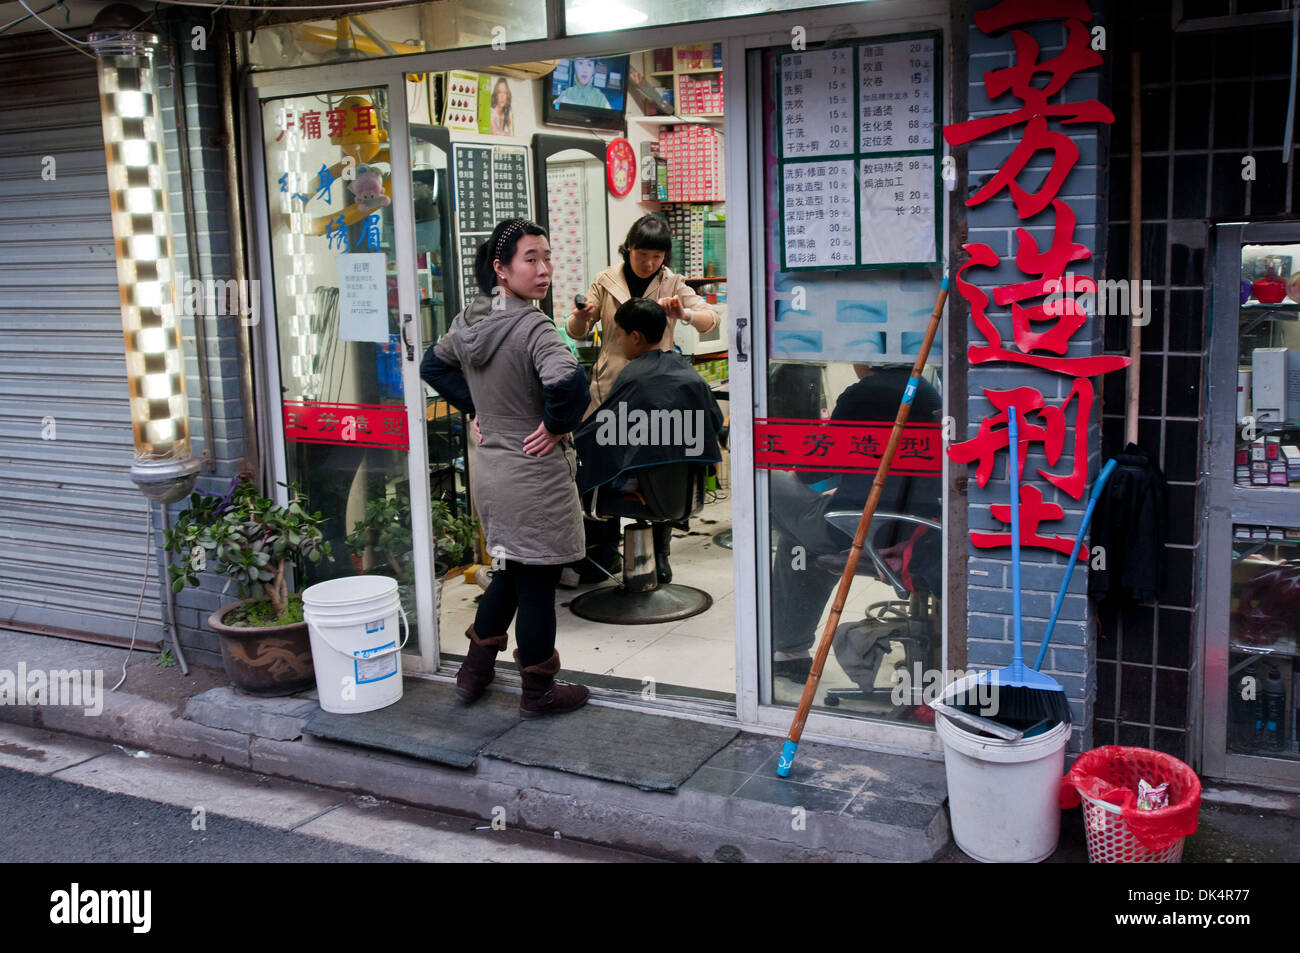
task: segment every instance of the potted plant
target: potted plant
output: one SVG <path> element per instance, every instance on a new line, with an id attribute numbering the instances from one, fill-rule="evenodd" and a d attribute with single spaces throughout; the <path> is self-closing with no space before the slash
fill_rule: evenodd
<path id="1" fill-rule="evenodd" d="M 410 600 L 414 577 L 413 569 L 410 507 L 408 499 L 383 497 L 368 501 L 364 519 L 355 522 L 346 542 L 358 571 L 390 575 L 397 579 L 404 605 L 411 612 Z M 479 524 L 475 518 L 454 516 L 446 502 L 433 501 L 431 505 L 435 553 L 435 612 L 440 609 L 443 580 L 474 560 L 474 544 Z"/>
<path id="2" fill-rule="evenodd" d="M 228 576 L 224 592 L 235 582 L 241 599 L 210 614 L 209 626 L 219 634 L 225 670 L 236 688 L 253 695 L 285 695 L 315 686 L 307 626 L 303 619 L 301 594 L 288 591 L 286 572 L 287 565 L 318 561 L 331 553 L 320 529 L 322 514 L 309 512 L 307 499 L 296 484 L 287 485 L 289 501 L 284 507 L 261 495 L 249 481 L 236 481 L 226 496 L 192 493 L 189 508 L 181 513 L 165 537 L 166 550 L 180 556 L 179 565 L 170 566 L 173 591 L 180 592 L 187 585 L 198 586 L 200 572 L 208 570 Z"/>

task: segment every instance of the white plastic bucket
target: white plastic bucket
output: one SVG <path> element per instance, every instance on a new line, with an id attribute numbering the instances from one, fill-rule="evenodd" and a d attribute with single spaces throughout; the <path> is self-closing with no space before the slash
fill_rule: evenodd
<path id="1" fill-rule="evenodd" d="M 1059 782 L 1064 773 L 1064 753 L 1071 727 L 1065 722 L 1040 735 L 1014 742 L 991 738 L 967 730 L 936 711 L 936 728 L 943 743 L 953 837 L 961 850 L 980 862 L 1039 862 L 1053 854 L 1059 841 L 1060 809 L 1058 798 Z M 949 700 L 980 677 L 975 673 L 946 688 L 943 700 Z"/>
<path id="2" fill-rule="evenodd" d="M 386 707 L 403 697 L 400 651 L 409 637 L 409 626 L 400 602 L 396 580 L 385 576 L 354 576 L 326 581 L 307 588 L 303 593 L 304 618 L 308 626 L 320 706 L 324 711 L 336 713 L 360 713 Z M 398 618 L 406 635 L 398 643 Z"/>

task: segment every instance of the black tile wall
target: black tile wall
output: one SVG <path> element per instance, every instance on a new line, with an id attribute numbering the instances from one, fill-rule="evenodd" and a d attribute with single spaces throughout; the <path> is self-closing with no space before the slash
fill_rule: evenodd
<path id="1" fill-rule="evenodd" d="M 1198 356 L 1166 356 L 1167 379 L 1165 398 L 1167 416 L 1199 417 L 1202 378 L 1201 374 L 1202 358 Z M 1172 337 L 1173 328 L 1169 330 Z"/>
<path id="2" fill-rule="evenodd" d="M 1191 667 L 1193 644 L 1193 612 L 1173 608 L 1161 607 L 1158 611 L 1158 654 L 1157 661 L 1159 665 L 1187 670 Z"/>
<path id="3" fill-rule="evenodd" d="M 1181 545 L 1194 545 L 1198 527 L 1197 499 L 1196 486 L 1192 484 L 1171 484 L 1168 489 L 1168 534 L 1170 543 Z"/>
<path id="4" fill-rule="evenodd" d="M 1179 670 L 1161 668 L 1156 670 L 1155 724 L 1163 727 L 1186 728 L 1188 715 L 1188 672 Z"/>
<path id="5" fill-rule="evenodd" d="M 1205 295 L 1203 290 L 1176 289 L 1170 291 L 1168 348 L 1172 352 L 1203 352 L 1205 347 L 1204 334 L 1204 305 Z M 1205 280 L 1202 266 L 1203 252 L 1197 248 L 1194 257 L 1184 253 L 1183 257 L 1188 260 L 1188 265 L 1181 276 L 1182 280 L 1175 278 L 1173 284 L 1186 284 L 1199 283 Z M 1176 245 L 1171 247 L 1171 253 L 1182 247 Z"/>
<path id="6" fill-rule="evenodd" d="M 1115 36 L 1142 53 L 1143 278 L 1153 282 L 1153 313 L 1144 329 L 1138 445 L 1155 454 L 1169 484 L 1169 541 L 1163 556 L 1165 582 L 1156 605 L 1119 607 L 1100 603 L 1097 615 L 1098 687 L 1093 728 L 1096 742 L 1152 746 L 1186 760 L 1200 757 L 1188 749 L 1189 690 L 1195 679 L 1198 579 L 1204 546 L 1223 543 L 1201 539 L 1201 424 L 1207 342 L 1207 312 L 1212 280 L 1205 246 L 1168 242 L 1172 233 L 1186 243 L 1190 222 L 1208 236 L 1213 222 L 1251 220 L 1300 214 L 1300 161 L 1283 163 L 1280 149 L 1286 116 L 1290 65 L 1290 30 L 1269 26 L 1200 32 L 1171 30 L 1173 0 L 1115 5 Z M 1112 280 L 1128 278 L 1129 210 L 1129 72 L 1127 55 L 1114 54 L 1111 63 L 1111 102 L 1117 121 L 1111 128 L 1106 273 Z M 1118 372 L 1103 379 L 1102 455 L 1109 458 L 1124 448 L 1125 373 Z M 1114 316 L 1103 323 L 1103 346 L 1108 353 L 1128 353 L 1129 321 Z M 1228 0 L 1182 0 L 1184 18 L 1228 15 Z M 1235 0 L 1235 12 L 1280 8 L 1280 0 Z M 1243 180 L 1243 157 L 1255 158 L 1255 179 Z"/>

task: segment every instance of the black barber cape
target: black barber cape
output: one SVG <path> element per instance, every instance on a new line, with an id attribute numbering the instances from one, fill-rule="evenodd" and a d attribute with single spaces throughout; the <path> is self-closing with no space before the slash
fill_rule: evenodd
<path id="1" fill-rule="evenodd" d="M 721 461 L 717 436 L 724 417 L 708 385 L 681 354 L 653 349 L 630 362 L 620 373 L 604 402 L 574 431 L 573 441 L 580 458 L 578 489 L 582 495 L 636 469 L 678 462 L 708 463 Z"/>

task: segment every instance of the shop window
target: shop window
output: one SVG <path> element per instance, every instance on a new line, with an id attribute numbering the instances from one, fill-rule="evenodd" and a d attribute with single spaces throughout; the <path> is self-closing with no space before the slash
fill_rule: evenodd
<path id="1" fill-rule="evenodd" d="M 1300 759 L 1300 740 L 1297 736 L 1296 709 L 1300 675 L 1300 626 L 1300 528 L 1241 525 L 1234 526 L 1230 625 L 1228 705 L 1228 748 L 1235 753 Z"/>
<path id="2" fill-rule="evenodd" d="M 441 0 L 397 9 L 263 28 L 244 36 L 245 61 L 254 71 L 344 62 L 417 53 L 545 39 L 547 32 L 544 0 Z"/>
<path id="3" fill-rule="evenodd" d="M 833 5 L 841 0 L 720 0 L 602 0 L 565 0 L 565 24 L 568 35 L 599 33 L 611 30 L 692 22 Z"/>

